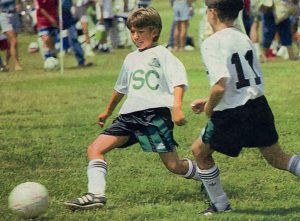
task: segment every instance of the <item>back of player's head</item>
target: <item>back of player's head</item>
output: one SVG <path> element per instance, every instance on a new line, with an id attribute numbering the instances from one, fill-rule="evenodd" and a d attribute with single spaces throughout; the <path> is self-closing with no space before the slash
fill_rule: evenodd
<path id="1" fill-rule="evenodd" d="M 150 7 L 151 8 L 140 8 L 135 10 L 128 16 L 127 23 L 127 28 L 130 30 L 132 27 L 137 28 L 147 28 L 156 29 L 158 33 L 156 37 L 152 40 L 155 42 L 158 41 L 162 27 L 162 23 L 161 18 L 159 14 L 154 8 Z"/>
<path id="2" fill-rule="evenodd" d="M 239 11 L 243 9 L 244 5 L 244 4 L 243 0 L 205 0 L 205 3 L 208 8 L 216 9 L 218 16 L 220 20 L 221 21 L 234 20 L 238 17 Z"/>

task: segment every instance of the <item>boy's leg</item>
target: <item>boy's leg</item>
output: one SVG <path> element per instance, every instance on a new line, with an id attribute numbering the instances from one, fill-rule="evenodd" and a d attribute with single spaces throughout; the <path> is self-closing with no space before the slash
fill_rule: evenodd
<path id="1" fill-rule="evenodd" d="M 267 147 L 260 148 L 260 151 L 262 155 L 267 161 L 269 164 L 278 169 L 285 170 L 289 171 L 296 176 L 300 177 L 300 156 L 298 155 L 289 155 L 287 154 L 283 151 L 278 143 L 276 143 L 272 145 Z"/>
<path id="2" fill-rule="evenodd" d="M 193 144 L 192 147 L 193 154 L 197 162 L 199 168 L 199 175 L 206 189 L 208 195 L 211 201 L 211 206 L 207 210 L 203 211 L 203 215 L 210 215 L 217 212 L 224 212 L 222 211 L 228 212 L 231 210 L 228 198 L 226 194 L 223 190 L 220 180 L 219 170 L 214 161 L 212 154 L 214 150 L 210 148 L 209 144 L 204 144 L 201 139 L 197 139 Z"/>
<path id="3" fill-rule="evenodd" d="M 108 152 L 113 149 L 121 146 L 129 140 L 129 136 L 114 136 L 102 134 L 98 136 L 88 148 L 87 153 L 89 160 L 87 171 L 88 183 L 88 193 L 81 197 L 63 203 L 68 207 L 73 210 L 78 209 L 85 209 L 98 208 L 103 206 L 106 202 L 105 192 L 106 184 L 107 163 L 106 163 L 104 155 Z"/>
<path id="4" fill-rule="evenodd" d="M 71 46 L 73 50 L 77 61 L 79 66 L 84 66 L 85 62 L 84 53 L 80 43 L 79 42 L 77 38 L 77 32 L 74 24 L 68 28 L 68 37 L 69 43 Z"/>
<path id="5" fill-rule="evenodd" d="M 185 178 L 190 179 L 194 179 L 199 181 L 201 180 L 199 176 L 198 171 L 199 170 L 196 164 L 191 161 L 191 160 L 186 158 L 181 160 L 180 160 L 176 150 L 175 151 L 167 153 L 161 153 L 159 154 L 162 161 L 167 169 L 171 172 L 184 177 Z"/>

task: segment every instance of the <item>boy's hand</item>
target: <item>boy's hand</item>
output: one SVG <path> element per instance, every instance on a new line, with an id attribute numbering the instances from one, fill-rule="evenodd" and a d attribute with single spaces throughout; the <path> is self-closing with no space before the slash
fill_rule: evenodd
<path id="1" fill-rule="evenodd" d="M 207 102 L 207 99 L 198 99 L 196 100 L 191 103 L 191 107 L 194 113 L 199 114 L 205 111 L 205 106 Z"/>
<path id="2" fill-rule="evenodd" d="M 186 122 L 184 114 L 182 110 L 178 108 L 174 108 L 173 111 L 173 119 L 174 123 L 178 126 L 182 126 L 182 125 L 186 124 Z"/>
<path id="3" fill-rule="evenodd" d="M 105 123 L 106 119 L 111 115 L 107 112 L 105 111 L 101 113 L 100 113 L 97 118 L 97 122 L 100 127 L 103 127 Z"/>

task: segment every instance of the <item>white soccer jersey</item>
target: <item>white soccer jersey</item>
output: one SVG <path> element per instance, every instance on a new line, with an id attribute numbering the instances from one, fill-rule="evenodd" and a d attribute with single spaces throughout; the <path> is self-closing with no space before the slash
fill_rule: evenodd
<path id="1" fill-rule="evenodd" d="M 203 42 L 201 49 L 203 60 L 208 74 L 209 82 L 211 86 L 215 85 L 221 78 L 226 78 L 225 92 L 223 97 L 219 103 L 214 109 L 214 111 L 218 111 L 243 105 L 250 99 L 254 99 L 262 95 L 263 95 L 263 82 L 260 64 L 255 55 L 255 48 L 248 36 L 235 28 L 227 28 L 213 34 Z"/>
<path id="2" fill-rule="evenodd" d="M 165 107 L 172 108 L 173 104 L 173 92 L 175 86 L 184 85 L 187 90 L 188 85 L 185 67 L 176 57 L 163 46 L 158 46 L 142 51 L 137 50 L 127 55 L 124 62 L 114 89 L 119 92 L 128 95 L 121 108 L 120 114 L 124 114 L 133 112 L 152 108 Z"/>

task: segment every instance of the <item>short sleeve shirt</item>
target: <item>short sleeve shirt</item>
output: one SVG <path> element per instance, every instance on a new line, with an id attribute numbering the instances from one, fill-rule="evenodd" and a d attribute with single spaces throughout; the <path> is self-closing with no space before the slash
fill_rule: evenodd
<path id="1" fill-rule="evenodd" d="M 214 86 L 221 78 L 226 78 L 225 92 L 220 102 L 214 109 L 214 111 L 219 111 L 244 105 L 249 99 L 254 99 L 262 95 L 263 95 L 263 79 L 260 65 L 255 55 L 255 49 L 250 39 L 246 35 L 236 28 L 227 28 L 213 34 L 202 43 L 201 50 L 202 55 L 209 79 L 210 86 Z"/>
<path id="2" fill-rule="evenodd" d="M 35 4 L 37 21 L 37 27 L 38 29 L 43 28 L 47 28 L 52 26 L 51 22 L 41 13 L 41 9 L 42 9 L 46 10 L 49 15 L 58 21 L 58 0 L 35 0 Z"/>
<path id="3" fill-rule="evenodd" d="M 173 97 L 174 87 L 181 85 L 184 85 L 185 89 L 188 89 L 188 84 L 185 67 L 169 50 L 162 46 L 158 46 L 142 51 L 137 50 L 129 54 L 125 59 L 120 72 L 114 89 L 120 93 L 128 95 L 121 108 L 120 114 L 124 114 L 152 108 L 165 107 L 172 108 L 174 99 Z"/>

